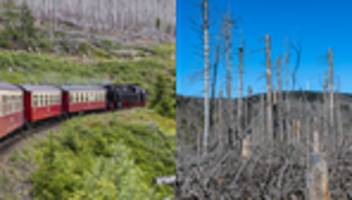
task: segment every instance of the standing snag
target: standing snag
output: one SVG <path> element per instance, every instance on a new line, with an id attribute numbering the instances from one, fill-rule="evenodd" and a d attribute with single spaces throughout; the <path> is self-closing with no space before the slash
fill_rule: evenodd
<path id="1" fill-rule="evenodd" d="M 266 85 L 267 91 L 266 98 L 266 105 L 267 119 L 266 123 L 267 129 L 266 131 L 268 136 L 269 136 L 269 140 L 272 140 L 274 136 L 273 133 L 273 128 L 272 101 L 272 82 L 271 77 L 272 79 L 271 62 L 271 39 L 269 35 L 267 34 L 265 37 L 266 60 Z"/>
<path id="2" fill-rule="evenodd" d="M 203 145 L 203 155 L 207 154 L 208 144 L 208 139 L 210 123 L 209 118 L 209 109 L 210 111 L 209 104 L 209 67 L 210 64 L 209 59 L 209 32 L 208 5 L 208 0 L 203 0 L 203 5 L 202 9 L 203 13 L 203 34 L 204 62 L 204 113 L 204 124 Z"/>

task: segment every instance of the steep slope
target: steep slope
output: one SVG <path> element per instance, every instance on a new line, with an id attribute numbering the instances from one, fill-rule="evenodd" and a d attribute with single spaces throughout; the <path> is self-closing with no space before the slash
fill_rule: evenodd
<path id="1" fill-rule="evenodd" d="M 165 118 L 150 110 L 140 109 L 106 114 L 99 114 L 78 118 L 68 121 L 45 137 L 32 141 L 20 150 L 13 153 L 9 166 L 2 166 L 0 180 L 2 187 L 0 187 L 0 198 L 22 199 L 30 198 L 41 199 L 160 199 L 173 196 L 173 188 L 168 186 L 159 186 L 154 183 L 154 177 L 175 174 L 175 139 L 175 122 L 171 119 Z"/>

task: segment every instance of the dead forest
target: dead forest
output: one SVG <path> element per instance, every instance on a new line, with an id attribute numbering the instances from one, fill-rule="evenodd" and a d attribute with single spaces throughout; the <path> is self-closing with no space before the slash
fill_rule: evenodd
<path id="1" fill-rule="evenodd" d="M 126 32 L 141 35 L 145 37 L 151 37 L 155 35 L 159 35 L 159 37 L 174 37 L 175 33 L 176 9 L 176 0 L 62 0 L 58 1 L 54 0 L 0 0 L 0 3 L 13 1 L 18 5 L 25 3 L 30 7 L 34 16 L 43 22 L 48 20 L 53 30 L 62 30 L 62 24 L 79 28 L 83 30 L 92 31 L 97 31 L 107 33 Z M 0 12 L 2 11 L 0 7 Z"/>
<path id="2" fill-rule="evenodd" d="M 288 86 L 296 85 L 297 79 L 294 72 L 296 63 L 290 58 L 293 53 L 299 58 L 301 50 L 299 45 L 293 46 L 276 58 L 272 58 L 271 35 L 264 36 L 262 53 L 265 60 L 263 70 L 267 84 L 262 86 L 266 92 L 261 94 L 254 94 L 250 87 L 244 92 L 243 70 L 247 67 L 242 63 L 246 50 L 245 46 L 233 47 L 231 41 L 232 32 L 231 20 L 224 19 L 224 24 L 222 33 L 226 71 L 226 88 L 217 90 L 216 82 L 217 58 L 214 64 L 209 62 L 210 49 L 209 44 L 208 1 L 203 0 L 203 19 L 202 23 L 204 60 L 204 98 L 186 97 L 178 96 L 177 101 L 177 176 L 176 195 L 177 199 L 290 199 L 294 200 L 299 199 L 320 200 L 337 199 L 348 200 L 352 198 L 352 95 L 340 93 L 335 81 L 333 49 L 328 49 L 326 53 L 326 76 L 322 77 L 323 81 L 321 92 L 304 90 L 294 90 Z M 231 93 L 234 81 L 238 82 L 236 99 Z M 234 61 L 233 55 L 237 55 L 238 66 L 233 65 Z M 233 69 L 239 74 L 235 78 L 231 76 Z"/>

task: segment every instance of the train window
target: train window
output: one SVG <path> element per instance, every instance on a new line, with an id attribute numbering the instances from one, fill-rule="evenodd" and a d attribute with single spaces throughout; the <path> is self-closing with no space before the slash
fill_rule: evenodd
<path id="1" fill-rule="evenodd" d="M 37 95 L 37 107 L 40 107 L 41 103 L 41 96 L 39 95 Z"/>
<path id="2" fill-rule="evenodd" d="M 46 103 L 45 105 L 47 106 L 50 105 L 50 95 L 48 94 L 45 95 Z"/>
<path id="3" fill-rule="evenodd" d="M 18 112 L 22 110 L 21 99 L 21 97 L 22 96 L 18 95 L 16 97 L 16 108 L 17 110 L 15 111 L 19 111 Z"/>
<path id="4" fill-rule="evenodd" d="M 3 115 L 6 115 L 6 96 L 4 96 L 6 95 L 2 96 L 2 111 Z"/>
<path id="5" fill-rule="evenodd" d="M 55 103 L 55 96 L 57 95 L 53 94 L 51 95 L 50 96 L 50 105 L 54 105 Z"/>
<path id="6" fill-rule="evenodd" d="M 11 100 L 10 105 L 11 113 L 15 112 L 16 111 L 16 107 L 15 100 L 15 98 L 16 100 L 15 95 L 11 95 L 10 98 Z"/>
<path id="7" fill-rule="evenodd" d="M 47 107 L 49 105 L 51 105 L 51 95 L 50 94 L 46 94 L 46 103 Z"/>
<path id="8" fill-rule="evenodd" d="M 45 94 L 43 94 L 43 106 L 46 106 L 47 104 L 47 95 Z"/>
<path id="9" fill-rule="evenodd" d="M 39 107 L 43 106 L 44 104 L 44 98 L 42 94 L 39 94 Z"/>
<path id="10" fill-rule="evenodd" d="M 71 94 L 69 94 L 69 99 L 70 103 L 73 103 L 74 101 L 74 96 L 71 92 Z"/>
<path id="11" fill-rule="evenodd" d="M 38 99 L 37 95 L 33 95 L 33 100 L 32 105 L 33 107 L 37 107 L 38 105 Z"/>
<path id="12" fill-rule="evenodd" d="M 45 94 L 43 94 L 43 105 L 41 106 L 46 106 L 47 104 L 47 95 Z"/>
<path id="13" fill-rule="evenodd" d="M 47 105 L 51 105 L 52 103 L 52 98 L 51 100 L 52 95 L 51 94 L 47 94 Z"/>
<path id="14" fill-rule="evenodd" d="M 8 104 L 7 97 L 5 94 L 3 97 L 3 111 L 4 115 L 7 115 L 8 113 Z"/>

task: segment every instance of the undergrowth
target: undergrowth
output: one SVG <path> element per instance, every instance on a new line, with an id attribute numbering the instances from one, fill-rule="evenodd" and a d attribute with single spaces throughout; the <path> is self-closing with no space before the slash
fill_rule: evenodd
<path id="1" fill-rule="evenodd" d="M 100 115 L 93 115 L 68 121 L 60 130 L 38 144 L 35 151 L 35 156 L 37 168 L 31 177 L 35 199 L 153 199 L 160 199 L 173 196 L 173 188 L 168 186 L 157 186 L 154 182 L 155 177 L 175 174 L 175 125 L 173 120 L 162 117 L 154 112 L 146 110 L 136 110 Z"/>

